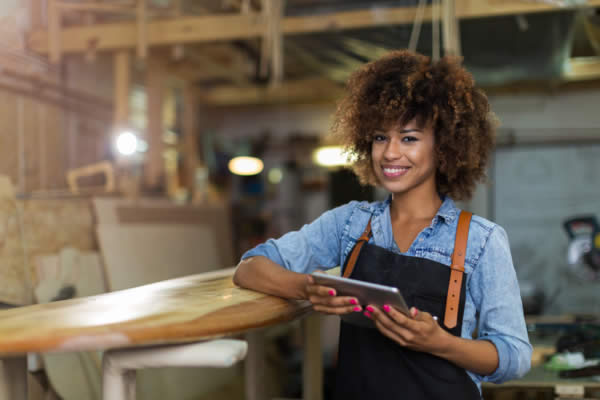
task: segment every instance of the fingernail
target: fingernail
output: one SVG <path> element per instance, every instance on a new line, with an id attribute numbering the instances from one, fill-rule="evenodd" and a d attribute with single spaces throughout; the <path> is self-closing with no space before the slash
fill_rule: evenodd
<path id="1" fill-rule="evenodd" d="M 331 290 L 328 292 L 330 296 L 335 296 L 335 291 L 333 290 Z"/>
<path id="2" fill-rule="evenodd" d="M 418 311 L 414 306 L 411 310 L 411 315 L 414 317 L 416 317 L 418 313 Z"/>
<path id="3" fill-rule="evenodd" d="M 361 307 L 357 307 L 359 306 L 353 308 L 355 309 L 352 309 L 356 312 L 360 312 L 362 310 Z"/>
<path id="4" fill-rule="evenodd" d="M 368 312 L 364 312 L 364 315 L 369 318 L 372 318 L 370 313 L 367 311 Z"/>
<path id="5" fill-rule="evenodd" d="M 384 305 L 383 308 L 385 312 L 390 312 L 390 306 L 388 305 Z"/>
<path id="6" fill-rule="evenodd" d="M 350 299 L 350 304 L 355 305 L 357 305 L 358 304 L 356 300 L 354 299 Z"/>
<path id="7" fill-rule="evenodd" d="M 374 310 L 372 306 L 367 306 L 366 309 L 370 312 L 374 312 Z"/>

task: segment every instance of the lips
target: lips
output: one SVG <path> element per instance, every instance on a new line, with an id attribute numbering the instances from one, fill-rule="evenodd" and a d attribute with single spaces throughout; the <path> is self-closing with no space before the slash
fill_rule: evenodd
<path id="1" fill-rule="evenodd" d="M 382 168 L 383 172 L 383 175 L 388 178 L 400 177 L 406 174 L 410 168 L 411 167 L 391 166 L 387 166 Z"/>

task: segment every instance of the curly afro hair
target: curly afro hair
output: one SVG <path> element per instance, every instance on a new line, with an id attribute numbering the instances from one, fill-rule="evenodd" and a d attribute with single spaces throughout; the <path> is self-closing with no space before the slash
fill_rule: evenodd
<path id="1" fill-rule="evenodd" d="M 445 57 L 437 62 L 432 62 L 429 57 L 404 50 L 391 52 L 378 60 L 366 64 L 352 75 L 348 81 L 347 94 L 338 105 L 334 118 L 332 133 L 341 141 L 350 157 L 355 160 L 352 168 L 362 184 L 378 185 L 372 168 L 371 147 L 374 132 L 395 123 L 405 124 L 414 119 L 420 124 L 431 124 L 435 135 L 436 169 L 437 192 L 457 200 L 465 200 L 470 198 L 477 182 L 485 180 L 485 168 L 495 141 L 496 120 L 490 109 L 486 95 L 474 85 L 473 76 L 462 67 L 460 57 Z"/>

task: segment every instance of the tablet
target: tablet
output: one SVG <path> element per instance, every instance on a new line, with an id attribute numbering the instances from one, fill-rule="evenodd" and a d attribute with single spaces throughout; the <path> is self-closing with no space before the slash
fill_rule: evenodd
<path id="1" fill-rule="evenodd" d="M 316 284 L 329 287 L 335 289 L 338 295 L 356 297 L 363 307 L 370 304 L 381 307 L 386 304 L 393 306 L 398 310 L 409 316 L 409 310 L 405 301 L 398 288 L 390 286 L 383 285 L 352 279 L 315 272 L 312 275 Z M 360 313 L 356 312 L 343 315 L 342 318 L 348 322 L 364 326 L 372 326 L 374 322 Z"/>

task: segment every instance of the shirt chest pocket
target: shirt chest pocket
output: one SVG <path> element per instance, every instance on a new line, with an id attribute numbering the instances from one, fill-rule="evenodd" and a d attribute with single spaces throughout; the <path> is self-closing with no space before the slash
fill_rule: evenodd
<path id="1" fill-rule="evenodd" d="M 416 249 L 414 256 L 431 260 L 449 266 L 451 265 L 452 253 L 453 248 L 431 247 L 420 247 Z M 469 257 L 466 258 L 464 267 L 466 274 L 470 274 L 473 270 L 475 263 L 475 261 Z"/>

